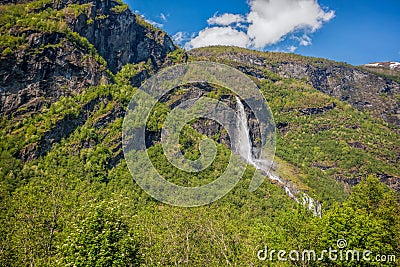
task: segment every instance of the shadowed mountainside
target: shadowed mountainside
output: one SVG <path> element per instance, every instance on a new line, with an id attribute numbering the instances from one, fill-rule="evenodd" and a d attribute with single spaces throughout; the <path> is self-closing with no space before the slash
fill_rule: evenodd
<path id="1" fill-rule="evenodd" d="M 337 238 L 346 238 L 350 249 L 364 249 L 400 256 L 400 209 L 398 203 L 400 189 L 399 82 L 395 77 L 377 71 L 322 59 L 282 53 L 259 52 L 233 47 L 211 47 L 185 51 L 175 46 L 167 34 L 144 21 L 120 1 L 56 1 L 50 0 L 28 1 L 2 0 L 0 7 L 0 266 L 264 266 L 266 262 L 259 261 L 255 255 L 256 250 L 265 246 L 276 249 L 313 248 L 322 250 L 336 245 Z M 154 73 L 172 65 L 200 60 L 213 61 L 227 64 L 245 73 L 256 83 L 272 111 L 277 128 L 276 153 L 272 172 L 295 194 L 303 192 L 322 203 L 322 218 L 316 217 L 286 195 L 282 185 L 267 178 L 254 193 L 247 190 L 255 170 L 250 164 L 237 186 L 223 198 L 207 206 L 192 208 L 173 207 L 156 201 L 138 186 L 128 169 L 122 149 L 122 126 L 128 104 L 142 83 Z M 200 82 L 175 88 L 156 105 L 146 123 L 146 152 L 159 172 L 168 180 L 182 186 L 199 186 L 213 181 L 223 173 L 230 159 L 230 139 L 223 127 L 214 121 L 200 118 L 185 125 L 179 137 L 179 148 L 188 159 L 195 160 L 200 157 L 199 143 L 207 136 L 216 142 L 217 154 L 214 162 L 200 173 L 190 173 L 175 168 L 165 157 L 160 139 L 161 131 L 166 115 L 181 102 L 206 96 L 219 100 L 233 108 L 237 108 L 236 97 L 229 89 Z M 255 148 L 259 144 L 258 125 L 248 105 L 241 103 L 249 125 L 248 138 Z M 131 167 L 141 171 L 147 163 L 138 156 Z M 359 262 L 328 262 L 324 265 L 358 266 Z M 298 266 L 299 262 L 287 260 L 282 266 Z"/>
<path id="2" fill-rule="evenodd" d="M 278 53 L 270 53 L 251 51 L 239 48 L 219 47 L 210 47 L 191 50 L 189 54 L 198 60 L 209 60 L 221 62 L 229 64 L 246 73 L 259 79 L 263 79 L 268 78 L 268 74 L 264 71 L 269 71 L 277 74 L 282 77 L 300 79 L 304 79 L 317 90 L 334 97 L 341 101 L 345 101 L 362 111 L 368 112 L 374 116 L 381 118 L 390 123 L 400 126 L 400 83 L 395 81 L 389 77 L 377 75 L 361 68 L 320 58 L 310 58 L 292 54 Z"/>

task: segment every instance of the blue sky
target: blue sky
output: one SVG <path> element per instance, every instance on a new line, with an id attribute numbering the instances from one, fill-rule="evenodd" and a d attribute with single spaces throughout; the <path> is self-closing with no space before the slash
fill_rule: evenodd
<path id="1" fill-rule="evenodd" d="M 185 1 L 181 0 L 169 1 L 162 0 L 142 1 L 134 1 L 128 0 L 131 9 L 143 15 L 150 21 L 155 23 L 172 36 L 182 38 L 177 38 L 181 45 L 187 48 L 202 46 L 217 43 L 236 45 L 256 49 L 270 51 L 292 51 L 298 54 L 327 58 L 356 65 L 378 61 L 400 61 L 400 0 L 386 0 L 378 1 L 366 0 L 362 1 L 352 0 L 241 0 L 197 0 Z"/>

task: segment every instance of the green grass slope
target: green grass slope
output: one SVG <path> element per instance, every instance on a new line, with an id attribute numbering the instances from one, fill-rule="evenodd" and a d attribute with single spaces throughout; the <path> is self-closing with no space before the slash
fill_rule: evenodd
<path id="1" fill-rule="evenodd" d="M 305 80 L 284 78 L 264 69 L 266 79 L 256 81 L 272 110 L 279 130 L 277 142 L 277 173 L 324 203 L 323 218 L 316 217 L 288 197 L 282 188 L 266 179 L 262 186 L 252 193 L 247 190 L 255 168 L 248 166 L 243 178 L 229 194 L 212 204 L 196 208 L 180 208 L 163 204 L 150 197 L 136 184 L 123 159 L 121 140 L 123 118 L 127 105 L 137 89 L 134 85 L 143 75 L 155 72 L 150 61 L 126 65 L 115 75 L 110 73 L 110 83 L 86 88 L 72 95 L 64 96 L 26 116 L 2 116 L 0 124 L 0 266 L 298 266 L 360 266 L 359 262 L 342 259 L 331 261 L 327 258 L 317 261 L 296 259 L 280 261 L 275 254 L 273 259 L 261 260 L 257 257 L 258 251 L 266 246 L 274 250 L 314 249 L 319 252 L 336 246 L 337 239 L 347 239 L 349 249 L 371 250 L 374 255 L 394 255 L 400 260 L 400 209 L 395 192 L 378 179 L 384 180 L 393 187 L 400 174 L 398 160 L 400 146 L 398 129 L 347 104 L 315 90 Z M 149 149 L 153 160 L 175 182 L 184 184 L 199 183 L 212 178 L 223 166 L 217 164 L 201 177 L 195 177 L 191 180 L 184 174 L 172 171 L 165 161 L 160 145 L 156 144 Z M 180 139 L 188 155 L 196 158 L 199 135 L 189 125 Z M 15 53 L 21 43 L 10 39 L 2 28 L 2 47 L 6 53 Z M 184 62 L 186 58 L 184 51 L 176 50 L 166 57 L 169 64 Z M 221 163 L 229 152 L 224 145 L 218 145 Z M 372 266 L 395 266 L 394 262 L 368 262 Z M 360 182 L 351 192 L 347 185 Z M 288 56 L 294 60 L 309 60 L 298 56 Z M 259 52 L 248 51 L 249 54 L 265 55 Z M 161 105 L 160 112 L 169 111 Z"/>

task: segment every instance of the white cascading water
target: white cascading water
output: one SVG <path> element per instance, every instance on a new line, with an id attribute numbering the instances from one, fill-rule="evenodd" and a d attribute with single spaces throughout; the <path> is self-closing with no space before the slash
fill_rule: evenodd
<path id="1" fill-rule="evenodd" d="M 236 130 L 237 137 L 235 138 L 236 142 L 235 147 L 237 153 L 249 164 L 253 165 L 257 169 L 267 174 L 270 179 L 276 181 L 284 188 L 287 195 L 299 203 L 299 201 L 295 195 L 292 192 L 289 187 L 287 187 L 280 177 L 271 173 L 269 168 L 270 164 L 261 160 L 253 158 L 252 147 L 252 143 L 250 137 L 250 133 L 248 125 L 248 122 L 244 106 L 240 99 L 236 95 L 236 102 L 238 114 L 238 119 L 236 122 L 237 132 Z M 308 210 L 313 211 L 314 215 L 321 217 L 321 204 L 313 199 L 309 196 L 307 194 L 303 193 L 302 203 Z"/>
<path id="2" fill-rule="evenodd" d="M 236 139 L 237 143 L 236 147 L 237 151 L 241 157 L 245 159 L 247 163 L 257 167 L 255 162 L 253 161 L 252 148 L 251 141 L 249 137 L 249 131 L 247 117 L 245 111 L 244 106 L 239 98 L 236 95 L 236 99 L 238 114 L 238 119 L 236 123 L 237 129 L 237 135 Z"/>

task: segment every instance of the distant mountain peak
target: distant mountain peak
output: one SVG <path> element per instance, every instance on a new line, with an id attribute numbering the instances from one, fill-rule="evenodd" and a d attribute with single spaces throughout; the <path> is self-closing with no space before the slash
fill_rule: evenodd
<path id="1" fill-rule="evenodd" d="M 387 69 L 393 70 L 400 71 L 400 62 L 390 61 L 386 62 L 375 62 L 363 65 L 366 67 L 382 68 Z"/>

